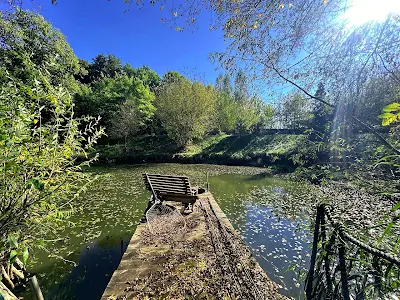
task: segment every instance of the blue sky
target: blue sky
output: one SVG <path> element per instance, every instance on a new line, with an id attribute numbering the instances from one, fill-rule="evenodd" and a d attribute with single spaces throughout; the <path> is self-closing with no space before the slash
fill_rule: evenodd
<path id="1" fill-rule="evenodd" d="M 133 3 L 131 10 L 125 13 L 127 6 L 123 0 L 80 0 L 58 0 L 57 5 L 52 5 L 50 0 L 35 0 L 24 2 L 23 8 L 37 11 L 62 32 L 78 57 L 89 61 L 100 53 L 113 54 L 135 67 L 147 65 L 160 74 L 173 70 L 202 78 L 207 83 L 214 83 L 217 76 L 221 71 L 215 71 L 216 65 L 211 63 L 208 58 L 209 52 L 225 50 L 222 31 L 209 31 L 211 14 L 203 13 L 197 20 L 197 29 L 179 32 L 160 22 L 160 18 L 165 18 L 173 14 L 166 10 L 161 11 L 159 5 L 154 7 L 147 4 L 140 10 Z"/>

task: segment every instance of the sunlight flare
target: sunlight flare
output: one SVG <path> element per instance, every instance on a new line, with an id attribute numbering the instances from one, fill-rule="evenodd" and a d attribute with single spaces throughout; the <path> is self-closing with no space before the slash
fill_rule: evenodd
<path id="1" fill-rule="evenodd" d="M 345 17 L 348 21 L 350 26 L 359 26 L 369 21 L 384 21 L 389 14 L 392 13 L 400 14 L 400 0 L 352 0 L 349 8 L 345 14 Z"/>

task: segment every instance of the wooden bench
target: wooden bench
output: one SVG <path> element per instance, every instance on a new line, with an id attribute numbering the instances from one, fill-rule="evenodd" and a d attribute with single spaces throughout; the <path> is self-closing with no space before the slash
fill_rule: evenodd
<path id="1" fill-rule="evenodd" d="M 156 197 L 163 201 L 173 201 L 180 202 L 186 204 L 194 204 L 197 198 L 197 188 L 192 188 L 190 185 L 189 178 L 185 176 L 177 176 L 154 174 L 149 174 L 145 173 L 143 177 L 146 189 L 153 193 L 154 192 Z"/>

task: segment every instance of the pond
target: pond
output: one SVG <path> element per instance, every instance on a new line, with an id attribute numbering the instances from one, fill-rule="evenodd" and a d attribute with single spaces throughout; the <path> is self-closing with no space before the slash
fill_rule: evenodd
<path id="1" fill-rule="evenodd" d="M 37 275 L 46 299 L 99 299 L 103 292 L 113 272 L 117 267 L 121 258 L 121 254 L 126 248 L 146 205 L 150 193 L 145 191 L 140 175 L 146 172 L 151 173 L 188 175 L 193 185 L 205 186 L 208 171 L 210 190 L 232 224 L 241 234 L 243 239 L 249 246 L 261 266 L 269 277 L 281 285 L 281 293 L 301 300 L 304 288 L 302 275 L 309 259 L 311 235 L 306 209 L 308 200 L 307 186 L 287 180 L 270 176 L 266 169 L 247 167 L 235 167 L 208 165 L 151 164 L 145 165 L 101 167 L 91 167 L 90 172 L 99 177 L 79 199 L 76 204 L 78 211 L 70 219 L 73 225 L 59 234 L 53 248 L 46 251 L 36 251 L 35 258 L 28 269 Z M 24 299 L 33 299 L 27 291 Z"/>

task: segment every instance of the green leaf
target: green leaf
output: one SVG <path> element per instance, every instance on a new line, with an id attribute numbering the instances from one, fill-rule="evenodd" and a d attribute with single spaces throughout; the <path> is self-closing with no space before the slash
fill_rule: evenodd
<path id="1" fill-rule="evenodd" d="M 400 104 L 398 103 L 391 103 L 383 108 L 383 112 L 381 115 L 377 116 L 382 119 L 382 124 L 383 126 L 387 126 L 394 122 L 396 122 L 400 120 Z"/>
<path id="2" fill-rule="evenodd" d="M 387 278 L 390 272 L 391 271 L 394 264 L 395 263 L 390 263 L 387 268 L 385 272 L 385 276 L 383 277 Z"/>
<path id="3" fill-rule="evenodd" d="M 387 227 L 385 229 L 381 237 L 379 238 L 378 242 L 379 244 L 382 240 L 388 233 L 393 226 L 394 224 L 394 222 L 390 222 L 392 223 L 389 223 Z"/>
<path id="4" fill-rule="evenodd" d="M 44 190 L 44 183 L 41 181 L 35 178 L 28 179 L 26 183 L 28 186 L 29 187 L 33 185 L 37 190 L 42 191 Z"/>
<path id="5" fill-rule="evenodd" d="M 17 239 L 15 235 L 12 235 L 8 236 L 8 242 L 12 248 L 18 248 L 18 243 Z"/>
<path id="6" fill-rule="evenodd" d="M 392 211 L 394 211 L 400 208 L 400 200 L 392 209 Z"/>
<path id="7" fill-rule="evenodd" d="M 383 108 L 383 111 L 386 112 L 395 112 L 400 111 L 400 103 L 395 103 L 397 102 L 389 104 Z"/>
<path id="8" fill-rule="evenodd" d="M 18 252 L 16 250 L 12 250 L 10 253 L 10 264 L 12 264 L 15 260 L 15 259 L 17 256 Z"/>
<path id="9" fill-rule="evenodd" d="M 25 248 L 24 252 L 23 253 L 23 262 L 25 266 L 29 257 L 29 252 L 28 248 Z"/>

